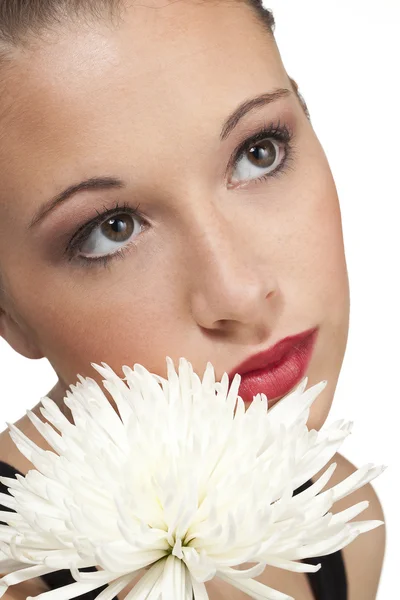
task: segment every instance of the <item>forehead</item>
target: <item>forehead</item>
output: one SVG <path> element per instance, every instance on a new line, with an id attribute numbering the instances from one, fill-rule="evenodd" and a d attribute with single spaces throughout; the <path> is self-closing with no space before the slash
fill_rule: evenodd
<path id="1" fill-rule="evenodd" d="M 144 154 L 154 143 L 179 146 L 189 136 L 210 141 L 210 132 L 214 133 L 217 144 L 221 123 L 238 104 L 252 95 L 269 91 L 288 81 L 275 44 L 263 28 L 250 8 L 243 2 L 174 2 L 166 4 L 158 0 L 146 1 L 147 5 L 128 7 L 117 27 L 105 22 L 96 24 L 72 23 L 48 34 L 30 50 L 19 53 L 9 78 L 1 112 L 0 128 L 2 137 L 7 139 L 7 149 L 2 143 L 0 151 L 3 190 L 24 194 L 23 185 L 29 183 L 30 193 L 33 185 L 40 191 L 53 182 L 61 186 L 79 177 L 89 176 L 106 165 L 111 169 L 122 160 L 134 159 L 137 169 L 145 169 Z"/>

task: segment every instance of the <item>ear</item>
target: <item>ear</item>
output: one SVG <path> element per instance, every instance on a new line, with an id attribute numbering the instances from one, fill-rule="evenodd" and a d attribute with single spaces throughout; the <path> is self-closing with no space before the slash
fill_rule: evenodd
<path id="1" fill-rule="evenodd" d="M 299 91 L 299 87 L 297 83 L 293 78 L 289 77 L 292 87 L 295 93 L 298 98 L 303 109 L 309 121 L 311 121 L 310 114 L 306 103 L 302 95 Z"/>
<path id="2" fill-rule="evenodd" d="M 45 356 L 34 341 L 33 336 L 28 333 L 21 325 L 17 323 L 15 319 L 0 307 L 0 336 L 18 353 L 27 358 L 34 359 L 39 359 Z"/>

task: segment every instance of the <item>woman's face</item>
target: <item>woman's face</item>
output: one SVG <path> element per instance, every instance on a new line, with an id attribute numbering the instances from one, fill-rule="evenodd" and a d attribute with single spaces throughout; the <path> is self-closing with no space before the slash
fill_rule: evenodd
<path id="1" fill-rule="evenodd" d="M 119 25 L 81 23 L 55 30 L 29 50 L 18 52 L 6 76 L 1 111 L 0 267 L 5 290 L 0 332 L 15 350 L 31 358 L 47 357 L 66 387 L 77 381 L 77 374 L 103 380 L 89 363 L 106 361 L 122 377 L 121 365 L 140 363 L 153 372 L 166 376 L 166 356 L 187 358 L 199 374 L 211 360 L 217 379 L 247 358 L 286 337 L 316 326 L 320 329 L 308 371 L 309 386 L 327 378 L 328 385 L 311 407 L 309 427 L 320 428 L 328 415 L 346 347 L 349 311 L 349 293 L 338 198 L 326 156 L 295 94 L 275 44 L 246 4 L 177 2 L 166 5 L 156 1 L 128 9 Z M 70 186 L 94 177 L 121 179 L 120 187 L 84 189 L 61 202 L 33 226 L 29 226 L 41 207 Z M 270 103 L 259 104 L 240 118 L 220 140 L 223 124 L 242 102 L 279 89 L 289 90 Z M 104 215 L 83 240 L 82 226 L 116 205 L 117 222 Z M 254 142 L 244 143 L 265 126 L 274 128 L 254 154 Z M 107 263 L 88 261 L 122 250 Z"/>

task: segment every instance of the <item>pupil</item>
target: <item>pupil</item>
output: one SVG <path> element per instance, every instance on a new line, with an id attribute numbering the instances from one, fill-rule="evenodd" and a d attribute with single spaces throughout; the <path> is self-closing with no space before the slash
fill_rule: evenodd
<path id="1" fill-rule="evenodd" d="M 124 228 L 125 226 L 122 221 L 121 219 L 117 219 L 113 218 L 115 219 L 110 219 L 109 223 L 115 232 L 117 233 L 121 232 Z"/>
<path id="2" fill-rule="evenodd" d="M 259 166 L 266 167 L 270 166 L 274 163 L 275 159 L 276 151 L 275 147 L 270 140 L 266 142 L 264 142 L 262 146 L 256 146 L 252 147 L 250 151 L 253 161 Z"/>
<path id="3" fill-rule="evenodd" d="M 104 234 L 108 236 L 115 241 L 123 241 L 128 238 L 132 233 L 134 229 L 133 221 L 130 225 L 124 218 L 114 217 L 109 219 L 103 223 L 102 227 Z M 124 234 L 123 235 L 124 240 L 122 240 L 120 234 Z"/>

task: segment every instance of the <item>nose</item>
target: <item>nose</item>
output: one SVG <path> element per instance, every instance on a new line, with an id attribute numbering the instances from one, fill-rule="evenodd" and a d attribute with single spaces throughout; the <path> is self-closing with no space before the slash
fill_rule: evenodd
<path id="1" fill-rule="evenodd" d="M 213 218 L 200 221 L 196 220 L 195 231 L 191 230 L 191 242 L 187 257 L 191 280 L 191 292 L 190 301 L 192 315 L 200 327 L 215 331 L 241 331 L 241 336 L 257 343 L 263 341 L 274 327 L 280 308 L 280 296 L 277 281 L 272 272 L 273 267 L 267 260 L 262 258 L 262 252 L 265 242 L 252 238 L 248 232 L 243 233 L 243 229 L 220 215 L 213 214 Z"/>

